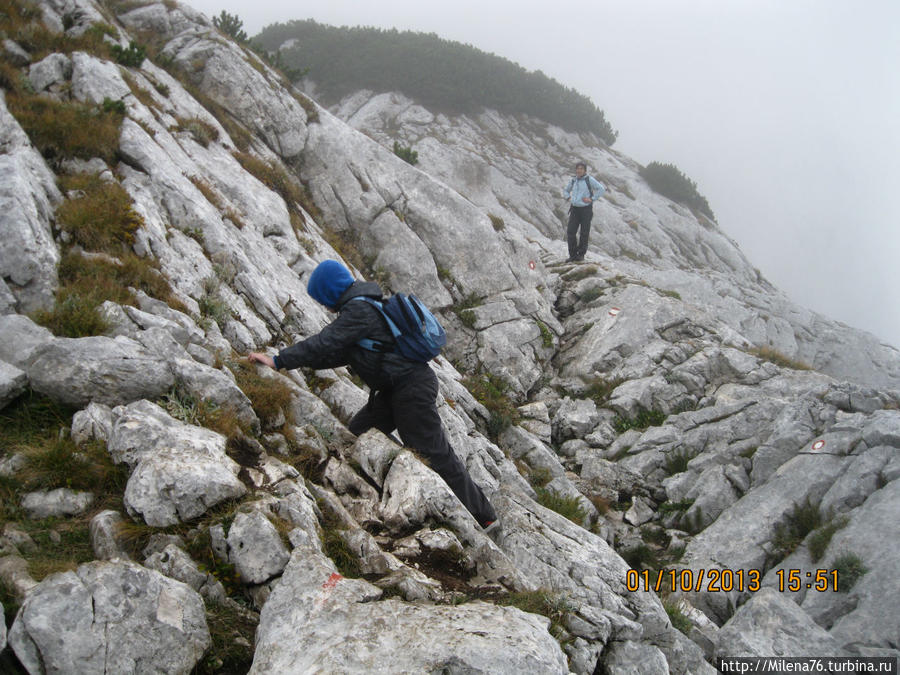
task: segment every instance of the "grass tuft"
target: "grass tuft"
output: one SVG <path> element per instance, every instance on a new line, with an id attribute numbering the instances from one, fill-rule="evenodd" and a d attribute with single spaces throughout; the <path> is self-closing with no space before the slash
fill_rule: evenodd
<path id="1" fill-rule="evenodd" d="M 801 361 L 792 359 L 781 352 L 771 347 L 766 346 L 749 349 L 749 353 L 757 357 L 775 364 L 779 366 L 796 370 L 811 370 L 812 367 Z"/>
<path id="2" fill-rule="evenodd" d="M 565 627 L 568 617 L 575 609 L 569 602 L 565 595 L 544 589 L 533 591 L 527 591 L 510 593 L 496 598 L 495 604 L 502 606 L 512 606 L 529 613 L 537 614 L 547 617 L 551 622 L 550 633 L 556 638 L 565 633 Z"/>
<path id="3" fill-rule="evenodd" d="M 267 378 L 258 374 L 256 366 L 246 361 L 241 361 L 234 365 L 231 369 L 235 376 L 238 386 L 249 399 L 254 410 L 264 428 L 269 427 L 283 414 L 287 424 L 293 426 L 296 422 L 293 417 L 292 408 L 292 392 L 288 385 L 276 378 Z"/>
<path id="4" fill-rule="evenodd" d="M 578 497 L 564 497 L 551 490 L 540 487 L 535 489 L 537 496 L 537 502 L 543 506 L 556 512 L 565 517 L 576 524 L 581 525 L 586 515 Z"/>
<path id="5" fill-rule="evenodd" d="M 849 518 L 844 516 L 833 519 L 810 533 L 807 544 L 812 562 L 817 562 L 821 559 L 836 532 L 846 526 L 849 522 Z"/>
<path id="6" fill-rule="evenodd" d="M 52 161 L 72 158 L 87 159 L 98 157 L 111 164 L 117 158 L 122 115 L 115 111 L 105 112 L 97 106 L 71 102 L 64 103 L 46 97 L 11 92 L 7 97 L 7 107 L 16 118 L 35 146 L 45 158 Z"/>
<path id="7" fill-rule="evenodd" d="M 509 394 L 509 384 L 500 377 L 490 373 L 482 373 L 475 375 L 470 375 L 463 379 L 462 383 L 472 394 L 474 398 L 488 409 L 490 415 L 487 425 L 487 431 L 490 438 L 495 441 L 504 430 L 519 421 L 520 416 L 515 404 Z"/>
<path id="8" fill-rule="evenodd" d="M 845 593 L 849 592 L 861 577 L 868 572 L 868 568 L 864 564 L 861 558 L 856 553 L 844 553 L 833 560 L 830 567 L 837 572 L 837 587 L 838 592 Z"/>
<path id="9" fill-rule="evenodd" d="M 613 425 L 614 429 L 620 434 L 631 429 L 645 430 L 651 426 L 659 426 L 663 424 L 667 416 L 666 414 L 660 411 L 652 411 L 641 410 L 634 418 L 618 417 L 614 420 Z"/>
<path id="10" fill-rule="evenodd" d="M 805 537 L 823 524 L 823 519 L 817 505 L 813 505 L 807 498 L 804 502 L 797 504 L 787 516 L 785 521 L 776 525 L 773 540 L 773 545 L 782 558 L 793 552 L 799 545 Z"/>

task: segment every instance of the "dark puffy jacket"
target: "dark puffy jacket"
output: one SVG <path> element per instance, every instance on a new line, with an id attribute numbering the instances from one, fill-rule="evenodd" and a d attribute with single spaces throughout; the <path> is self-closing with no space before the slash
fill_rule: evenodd
<path id="1" fill-rule="evenodd" d="M 336 305 L 340 315 L 316 335 L 280 351 L 276 358 L 276 367 L 288 369 L 307 367 L 319 369 L 349 366 L 373 390 L 391 389 L 396 382 L 422 367 L 421 363 L 409 360 L 395 353 L 378 353 L 358 346 L 358 341 L 367 338 L 393 346 L 393 337 L 384 319 L 377 309 L 365 301 L 351 301 L 353 297 L 366 296 L 382 300 L 382 291 L 376 283 L 356 281 L 342 294 Z"/>

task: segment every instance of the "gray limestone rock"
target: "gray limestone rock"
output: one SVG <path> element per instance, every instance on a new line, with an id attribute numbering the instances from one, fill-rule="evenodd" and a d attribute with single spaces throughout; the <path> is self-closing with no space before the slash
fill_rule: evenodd
<path id="1" fill-rule="evenodd" d="M 849 651 L 862 654 L 865 648 L 886 649 L 897 649 L 896 637 L 900 631 L 900 619 L 893 609 L 900 590 L 900 584 L 896 572 L 900 563 L 900 554 L 895 543 L 900 535 L 897 516 L 900 505 L 900 481 L 895 480 L 872 493 L 860 507 L 853 511 L 848 525 L 836 532 L 819 563 L 809 568 L 814 576 L 816 569 L 837 569 L 836 560 L 852 554 L 854 564 L 844 566 L 845 581 L 850 582 L 851 568 L 860 565 L 866 570 L 850 588 L 847 601 L 840 597 L 843 593 L 809 591 L 801 606 L 815 616 L 825 613 L 831 613 L 829 634 Z M 839 607 L 830 606 L 838 600 Z"/>
<path id="2" fill-rule="evenodd" d="M 17 368 L 3 361 L 0 361 L 0 409 L 5 407 L 27 389 L 28 381 L 26 374 Z"/>
<path id="3" fill-rule="evenodd" d="M 226 540 L 228 547 L 228 560 L 232 563 L 243 581 L 249 584 L 261 584 L 280 574 L 290 559 L 290 555 L 274 525 L 259 510 L 248 513 L 238 513 L 230 527 Z"/>
<path id="4" fill-rule="evenodd" d="M 220 604 L 226 601 L 226 592 L 223 586 L 211 573 L 201 571 L 191 557 L 175 544 L 168 544 L 160 551 L 154 552 L 149 555 L 143 564 L 148 568 L 157 571 L 166 576 L 186 584 L 199 593 L 204 600 L 213 604 Z"/>
<path id="5" fill-rule="evenodd" d="M 89 441 L 93 440 L 108 441 L 113 425 L 113 416 L 112 411 L 108 406 L 98 403 L 90 403 L 85 409 L 77 412 L 73 417 L 71 429 L 71 439 L 80 446 Z"/>
<path id="6" fill-rule="evenodd" d="M 630 640 L 622 642 L 614 642 L 610 648 L 604 653 L 603 660 L 605 672 L 611 675 L 667 675 L 670 671 L 665 656 L 657 647 L 639 642 Z"/>
<path id="7" fill-rule="evenodd" d="M 150 525 L 161 527 L 192 519 L 224 500 L 241 497 L 247 490 L 237 477 L 240 467 L 225 452 L 225 437 L 209 430 L 179 422 L 148 401 L 138 401 L 127 406 L 120 406 L 111 411 L 114 419 L 107 446 L 114 461 L 127 463 L 133 469 L 125 490 L 124 501 L 128 513 L 133 516 L 139 515 Z"/>
<path id="8" fill-rule="evenodd" d="M 17 43 L 9 38 L 5 38 L 2 42 L 3 51 L 6 59 L 15 66 L 22 67 L 28 64 L 31 60 L 31 55 Z"/>
<path id="9" fill-rule="evenodd" d="M 104 510 L 93 517 L 90 523 L 90 532 L 92 548 L 97 560 L 110 560 L 119 559 L 130 560 L 130 556 L 125 549 L 121 532 L 121 527 L 124 521 L 120 513 L 112 510 Z"/>
<path id="10" fill-rule="evenodd" d="M 21 603 L 37 584 L 28 571 L 28 562 L 18 554 L 12 554 L 0 556 L 0 580 L 16 601 Z"/>
<path id="11" fill-rule="evenodd" d="M 476 602 L 454 607 L 403 603 L 397 600 L 377 601 L 381 594 L 379 589 L 361 580 L 346 579 L 339 575 L 330 560 L 313 550 L 295 549 L 284 575 L 262 609 L 251 673 L 321 670 L 330 671 L 422 671 L 449 668 L 455 670 L 506 673 L 536 672 L 549 673 L 567 673 L 566 660 L 558 644 L 547 632 L 547 620 L 510 607 L 502 607 Z"/>
<path id="12" fill-rule="evenodd" d="M 56 84 L 60 84 L 70 79 L 72 75 L 72 60 L 67 56 L 60 53 L 53 53 L 38 62 L 32 64 L 28 71 L 28 81 L 35 92 L 41 92 Z"/>
<path id="13" fill-rule="evenodd" d="M 35 350 L 56 340 L 50 331 L 43 327 L 36 324 L 26 316 L 18 314 L 0 315 L 0 359 L 26 372 L 29 358 Z"/>
<path id="14" fill-rule="evenodd" d="M 581 399 L 573 399 L 566 397 L 562 402 L 553 419 L 553 436 L 558 443 L 571 438 L 581 438 L 593 430 L 599 420 L 596 406 L 591 400 Z"/>
<path id="15" fill-rule="evenodd" d="M 9 633 L 9 643 L 24 666 L 31 672 L 66 672 L 77 673 L 136 672 L 190 673 L 211 643 L 203 603 L 199 595 L 188 586 L 130 562 L 88 562 L 74 571 L 50 576 L 33 589 L 24 603 Z"/>
<path id="16" fill-rule="evenodd" d="M 59 488 L 54 490 L 29 492 L 23 496 L 21 505 L 29 518 L 38 519 L 79 515 L 85 512 L 95 499 L 92 493 L 75 491 L 65 488 Z"/>
<path id="17" fill-rule="evenodd" d="M 52 306 L 57 285 L 57 267 L 60 257 L 51 228 L 55 208 L 62 198 L 53 175 L 18 123 L 6 108 L 4 97 L 0 96 L 0 145 L 3 149 L 0 159 L 0 233 L 0 277 L 15 297 L 17 311 L 25 313 Z M 2 357 L 14 365 L 19 365 L 17 361 Z M 21 345 L 14 343 L 13 349 L 19 349 Z"/>
<path id="18" fill-rule="evenodd" d="M 795 603 L 774 589 L 764 588 L 750 598 L 718 632 L 716 656 L 806 656 L 813 655 L 821 657 L 846 655 L 839 642 L 818 625 Z"/>
<path id="19" fill-rule="evenodd" d="M 129 403 L 142 398 L 157 398 L 169 390 L 175 384 L 175 376 L 169 363 L 128 338 L 87 337 L 78 339 L 59 338 L 33 351 L 25 368 L 34 389 L 56 400 L 75 407 L 83 407 L 94 401 L 112 406 Z"/>

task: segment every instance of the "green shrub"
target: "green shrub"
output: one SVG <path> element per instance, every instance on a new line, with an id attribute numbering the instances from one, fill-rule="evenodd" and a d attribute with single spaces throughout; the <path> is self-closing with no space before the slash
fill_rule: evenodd
<path id="1" fill-rule="evenodd" d="M 838 592 L 845 593 L 849 592 L 859 579 L 868 572 L 868 568 L 864 564 L 861 558 L 854 553 L 844 553 L 832 561 L 830 568 L 836 571 L 838 576 L 837 581 Z"/>
<path id="2" fill-rule="evenodd" d="M 848 524 L 849 520 L 846 516 L 833 519 L 829 522 L 813 531 L 808 537 L 807 542 L 810 555 L 812 561 L 817 562 L 822 558 L 834 534 Z"/>
<path id="3" fill-rule="evenodd" d="M 583 396 L 592 400 L 599 406 L 605 404 L 614 390 L 625 381 L 624 378 L 619 378 L 607 379 L 599 375 L 588 380 L 586 389 Z"/>
<path id="4" fill-rule="evenodd" d="M 30 316 L 34 322 L 47 328 L 56 336 L 74 338 L 104 335 L 111 327 L 99 310 L 99 306 L 106 299 L 101 299 L 87 295 L 68 289 L 58 291 L 52 310 L 38 310 Z"/>
<path id="5" fill-rule="evenodd" d="M 462 383 L 479 402 L 487 408 L 490 414 L 488 425 L 488 436 L 495 441 L 505 429 L 519 421 L 519 414 L 515 404 L 508 394 L 509 384 L 500 377 L 490 373 L 482 373 L 475 375 L 470 375 L 463 379 Z"/>
<path id="6" fill-rule="evenodd" d="M 654 569 L 658 566 L 659 561 L 657 555 L 650 547 L 645 544 L 641 544 L 621 552 L 619 552 L 624 561 L 632 568 L 638 570 L 643 568 Z"/>
<path id="7" fill-rule="evenodd" d="M 711 219 L 716 220 L 705 197 L 698 192 L 696 183 L 688 178 L 675 165 L 652 162 L 640 170 L 641 175 L 654 191 L 675 201 L 683 204 L 702 213 Z"/>
<path id="8" fill-rule="evenodd" d="M 585 303 L 589 303 L 596 299 L 600 298 L 604 294 L 604 290 L 599 287 L 591 287 L 584 291 L 579 297 L 579 301 Z"/>
<path id="9" fill-rule="evenodd" d="M 808 498 L 804 502 L 796 504 L 784 521 L 776 525 L 773 540 L 774 549 L 783 557 L 794 551 L 808 534 L 822 525 L 823 519 L 817 505 L 813 505 Z"/>
<path id="10" fill-rule="evenodd" d="M 126 113 L 126 107 L 124 101 L 120 100 L 113 100 L 107 97 L 105 97 L 101 107 L 105 113 L 112 113 L 124 116 Z"/>
<path id="11" fill-rule="evenodd" d="M 119 256 L 118 263 L 101 258 L 87 258 L 76 252 L 65 251 L 58 268 L 60 284 L 53 309 L 36 311 L 31 317 L 35 322 L 48 328 L 56 335 L 66 337 L 82 337 L 105 334 L 110 327 L 97 308 L 107 300 L 122 304 L 135 304 L 135 300 L 128 287 L 135 287 L 154 297 L 170 304 L 178 304 L 173 300 L 168 283 L 154 266 L 156 262 L 139 258 L 128 251 Z"/>
<path id="12" fill-rule="evenodd" d="M 217 277 L 211 276 L 204 280 L 203 294 L 197 300 L 201 315 L 203 319 L 212 321 L 221 328 L 224 328 L 226 323 L 232 315 L 226 302 L 222 297 L 219 291 L 220 283 Z"/>
<path id="13" fill-rule="evenodd" d="M 672 626 L 684 634 L 689 635 L 692 628 L 692 624 L 686 615 L 681 610 L 678 606 L 677 602 L 667 599 L 663 604 L 667 614 L 672 624 Z"/>
<path id="14" fill-rule="evenodd" d="M 206 399 L 199 399 L 187 392 L 177 387 L 166 393 L 157 403 L 174 418 L 191 425 L 204 427 L 217 432 L 227 437 L 233 436 L 241 430 L 235 420 L 235 411 L 226 406 L 220 406 Z"/>
<path id="15" fill-rule="evenodd" d="M 308 20 L 268 26 L 257 39 L 268 50 L 275 51 L 291 37 L 294 45 L 282 51 L 284 63 L 299 68 L 308 68 L 316 81 L 320 98 L 329 104 L 339 101 L 348 94 L 365 88 L 377 91 L 402 91 L 432 111 L 478 115 L 487 107 L 512 116 L 524 114 L 540 118 L 571 131 L 593 133 L 611 146 L 617 135 L 601 111 L 585 96 L 560 84 L 540 71 L 531 72 L 510 61 L 465 45 L 442 39 L 436 35 L 369 28 L 330 27 Z"/>
<path id="16" fill-rule="evenodd" d="M 362 575 L 358 558 L 344 540 L 339 531 L 334 529 L 323 529 L 323 551 L 334 563 L 341 575 L 348 578 L 360 578 Z"/>
<path id="17" fill-rule="evenodd" d="M 658 426 L 662 425 L 668 415 L 660 411 L 652 411 L 641 410 L 634 418 L 618 417 L 614 420 L 613 425 L 614 429 L 620 434 L 631 429 L 645 430 L 651 426 Z"/>
<path id="18" fill-rule="evenodd" d="M 0 411 L 0 448 L 9 453 L 20 453 L 25 459 L 25 464 L 12 478 L 0 477 L 0 522 L 17 522 L 36 542 L 36 549 L 27 554 L 30 574 L 39 581 L 49 574 L 59 571 L 74 569 L 77 565 L 94 559 L 89 533 L 89 521 L 96 512 L 105 508 L 123 509 L 121 499 L 128 477 L 127 467 L 114 465 L 104 444 L 95 442 L 79 447 L 64 433 L 71 425 L 73 410 L 35 392 L 27 391 Z M 90 512 L 82 516 L 63 519 L 32 520 L 25 517 L 20 505 L 23 495 L 34 490 L 66 488 L 93 492 L 95 499 Z M 52 531 L 61 537 L 58 543 L 51 538 Z"/>
<path id="19" fill-rule="evenodd" d="M 644 542 L 654 544 L 664 548 L 670 544 L 671 538 L 666 532 L 665 528 L 650 525 L 646 525 L 640 528 L 641 537 Z"/>
<path id="20" fill-rule="evenodd" d="M 577 497 L 564 497 L 551 490 L 544 488 L 536 488 L 537 502 L 543 506 L 560 514 L 580 526 L 587 515 Z"/>
<path id="21" fill-rule="evenodd" d="M 542 340 L 542 346 L 545 348 L 551 348 L 553 345 L 553 335 L 548 326 L 542 321 L 539 320 L 536 322 L 540 332 Z"/>
<path id="22" fill-rule="evenodd" d="M 231 15 L 223 9 L 219 15 L 213 18 L 213 23 L 216 28 L 232 38 L 237 42 L 242 44 L 248 41 L 247 33 L 243 29 L 243 21 L 236 15 Z"/>
<path id="23" fill-rule="evenodd" d="M 418 162 L 418 153 L 409 146 L 401 146 L 399 142 L 395 140 L 393 144 L 393 153 L 411 165 L 416 165 Z"/>
<path id="24" fill-rule="evenodd" d="M 144 47 L 132 40 L 127 48 L 123 48 L 118 45 L 111 45 L 110 50 L 115 60 L 120 64 L 126 67 L 130 67 L 139 68 L 146 57 L 146 52 Z"/>
<path id="25" fill-rule="evenodd" d="M 477 322 L 477 316 L 475 312 L 470 309 L 464 309 L 466 310 L 461 310 L 458 314 L 459 319 L 464 326 L 473 330 Z"/>
<path id="26" fill-rule="evenodd" d="M 665 470 L 667 475 L 670 476 L 687 471 L 689 462 L 697 455 L 686 449 L 682 449 L 672 452 L 666 453 L 665 460 Z"/>
<path id="27" fill-rule="evenodd" d="M 494 230 L 498 232 L 505 230 L 505 224 L 502 218 L 493 214 L 487 214 L 492 224 Z"/>

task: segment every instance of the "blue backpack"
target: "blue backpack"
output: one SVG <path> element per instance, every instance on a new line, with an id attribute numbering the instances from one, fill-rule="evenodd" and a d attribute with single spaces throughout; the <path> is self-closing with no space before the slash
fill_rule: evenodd
<path id="1" fill-rule="evenodd" d="M 427 362 L 439 355 L 442 348 L 446 343 L 446 333 L 434 314 L 412 293 L 408 296 L 402 293 L 396 293 L 386 301 L 381 302 L 367 296 L 357 296 L 351 299 L 364 301 L 376 308 L 383 315 L 395 341 L 395 350 L 404 357 L 416 361 Z M 371 351 L 382 352 L 387 351 L 382 343 L 366 338 L 358 342 L 359 346 Z"/>

